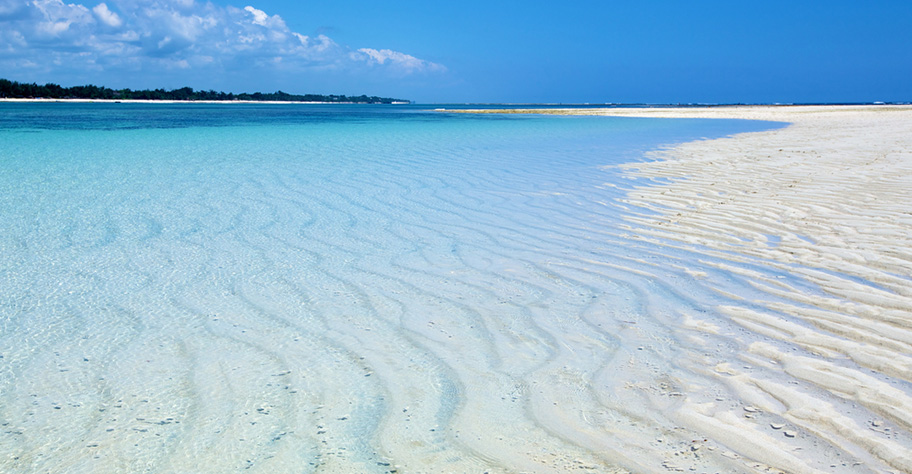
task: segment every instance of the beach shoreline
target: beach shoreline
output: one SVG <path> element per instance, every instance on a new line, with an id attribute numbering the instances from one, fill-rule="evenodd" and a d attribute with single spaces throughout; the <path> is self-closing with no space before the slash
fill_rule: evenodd
<path id="1" fill-rule="evenodd" d="M 857 456 L 873 471 L 885 465 L 900 472 L 912 472 L 912 450 L 909 440 L 912 418 L 912 247 L 912 106 L 764 106 L 664 109 L 528 110 L 517 113 L 638 117 L 750 119 L 789 123 L 781 129 L 685 143 L 648 154 L 645 161 L 620 166 L 637 180 L 622 203 L 628 207 L 631 238 L 733 261 L 727 270 L 739 273 L 761 296 L 714 308 L 750 333 L 746 353 L 737 361 L 709 368 L 709 372 L 753 405 L 736 414 L 716 404 L 685 401 L 674 416 L 680 423 L 723 442 L 739 453 L 770 466 L 792 472 L 815 472 L 792 441 L 803 431 Z M 760 365 L 782 376 L 778 380 L 741 370 L 740 364 Z M 774 414 L 789 423 L 764 426 L 753 421 L 753 413 Z M 803 285 L 770 278 L 749 268 L 783 272 Z M 833 400 L 862 408 L 847 414 Z"/>
<path id="2" fill-rule="evenodd" d="M 131 104 L 259 104 L 282 105 L 296 104 L 305 105 L 350 105 L 354 104 L 375 105 L 362 102 L 317 102 L 295 101 L 265 101 L 243 100 L 152 100 L 130 99 L 75 99 L 33 98 L 24 99 L 20 98 L 0 98 L 0 103 L 89 103 L 112 104 L 118 103 Z M 402 105 L 406 102 L 394 102 L 390 104 L 375 104 L 378 105 Z"/>
<path id="3" fill-rule="evenodd" d="M 419 122 L 356 107 L 314 110 L 327 121 L 279 121 L 287 112 L 238 108 L 221 108 L 230 127 L 210 126 L 208 107 L 85 107 L 86 115 L 67 107 L 5 108 L 3 198 L 4 289 L 0 405 L 8 436 L 0 438 L 0 471 L 292 471 L 308 466 L 318 472 L 567 472 L 912 473 L 912 216 L 910 212 L 912 116 L 906 108 L 831 108 L 608 110 L 603 113 L 701 114 L 766 122 L 531 117 L 527 120 L 482 120 L 469 116 L 442 116 Z"/>

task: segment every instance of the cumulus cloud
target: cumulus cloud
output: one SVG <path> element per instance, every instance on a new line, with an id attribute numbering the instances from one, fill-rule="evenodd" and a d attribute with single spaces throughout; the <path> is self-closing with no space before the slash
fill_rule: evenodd
<path id="1" fill-rule="evenodd" d="M 373 74 L 378 68 L 394 76 L 403 76 L 444 72 L 446 67 L 396 50 L 367 48 L 356 49 L 341 45 L 322 34 L 312 36 L 291 30 L 279 15 L 272 15 L 251 5 L 240 8 L 190 0 L 110 0 L 95 4 L 67 3 L 63 0 L 34 0 L 28 1 L 0 0 L 0 70 L 15 80 L 17 71 L 40 70 L 48 72 L 87 69 L 130 71 L 149 74 L 162 67 L 170 69 L 206 70 L 213 74 L 271 68 L 276 72 L 300 73 L 310 70 L 326 70 L 347 71 L 351 74 Z"/>
<path id="2" fill-rule="evenodd" d="M 33 32 L 38 39 L 60 38 L 65 35 L 68 39 L 87 31 L 91 28 L 94 19 L 87 8 L 81 5 L 71 4 L 65 4 L 60 0 L 34 0 L 26 6 L 33 8 L 36 20 L 32 20 Z M 27 19 L 19 21 L 30 21 Z M 22 33 L 28 32 L 18 31 Z"/>
<path id="3" fill-rule="evenodd" d="M 387 65 L 393 66 L 397 69 L 405 73 L 426 72 L 441 72 L 446 70 L 445 66 L 424 60 L 419 59 L 413 56 L 403 53 L 387 49 L 378 50 L 370 48 L 361 48 L 356 51 L 361 54 L 353 54 L 353 59 L 365 61 L 370 64 Z"/>
<path id="4" fill-rule="evenodd" d="M 113 28 L 119 28 L 123 23 L 120 17 L 115 13 L 108 9 L 107 5 L 104 3 L 100 3 L 92 9 L 97 19 L 102 23 Z"/>

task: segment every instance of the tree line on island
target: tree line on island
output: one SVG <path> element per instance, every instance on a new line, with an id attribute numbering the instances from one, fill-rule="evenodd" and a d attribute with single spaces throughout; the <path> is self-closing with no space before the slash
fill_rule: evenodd
<path id="1" fill-rule="evenodd" d="M 185 87 L 171 90 L 157 89 L 132 90 L 128 88 L 116 90 L 101 86 L 90 85 L 65 87 L 52 83 L 41 85 L 33 83 L 22 83 L 0 78 L 0 98 L 34 99 L 38 98 L 53 99 L 141 100 L 194 101 L 269 101 L 302 102 L 353 103 L 378 104 L 409 103 L 406 100 L 363 95 L 357 96 L 308 94 L 291 94 L 280 91 L 269 93 L 228 93 L 211 90 L 206 91 Z"/>

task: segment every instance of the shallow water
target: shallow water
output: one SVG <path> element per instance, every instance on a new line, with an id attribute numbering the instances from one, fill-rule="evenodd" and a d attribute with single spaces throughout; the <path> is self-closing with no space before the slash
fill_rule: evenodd
<path id="1" fill-rule="evenodd" d="M 647 211 L 626 207 L 620 200 L 637 181 L 614 166 L 641 159 L 646 151 L 684 141 L 779 127 L 765 122 L 537 116 L 452 115 L 409 107 L 270 105 L 0 104 L 0 423 L 0 472 L 225 472 L 246 469 L 262 472 L 471 472 L 662 471 L 679 466 L 710 472 L 749 470 L 744 461 L 718 451 L 692 449 L 700 433 L 685 427 L 672 413 L 685 395 L 689 402 L 744 403 L 731 388 L 709 374 L 706 368 L 740 359 L 744 329 L 713 309 L 756 291 L 743 274 L 744 268 L 817 291 L 785 271 L 739 263 L 740 274 L 723 265 L 726 260 L 650 242 L 632 234 L 625 218 Z M 826 456 L 838 450 L 812 439 L 803 448 L 812 456 Z"/>

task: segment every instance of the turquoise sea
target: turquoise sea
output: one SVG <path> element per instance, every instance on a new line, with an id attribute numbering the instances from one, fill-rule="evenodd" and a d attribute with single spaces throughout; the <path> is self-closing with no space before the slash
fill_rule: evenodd
<path id="1" fill-rule="evenodd" d="M 666 415 L 684 392 L 694 401 L 732 397 L 730 389 L 703 373 L 695 361 L 709 352 L 722 361 L 741 349 L 736 339 L 704 333 L 690 336 L 682 321 L 696 314 L 731 332 L 743 331 L 711 310 L 732 295 L 753 291 L 738 275 L 705 263 L 709 257 L 635 238 L 625 219 L 646 212 L 621 202 L 631 187 L 650 184 L 627 175 L 616 165 L 643 160 L 645 152 L 682 142 L 774 128 L 783 124 L 743 121 L 450 114 L 426 106 L 133 104 L 4 104 L 0 107 L 0 471 L 8 473 L 171 472 L 567 472 L 662 471 L 675 450 L 686 451 L 698 434 Z M 740 461 L 706 450 L 686 461 L 703 473 L 742 470 Z M 709 280 L 692 279 L 685 269 L 706 271 Z"/>

